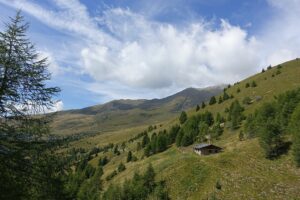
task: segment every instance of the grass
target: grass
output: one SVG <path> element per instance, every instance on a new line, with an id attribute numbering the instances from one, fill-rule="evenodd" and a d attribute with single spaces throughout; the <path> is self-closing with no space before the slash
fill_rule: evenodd
<path id="1" fill-rule="evenodd" d="M 218 199 L 260 199 L 264 200 L 287 199 L 300 199 L 300 169 L 295 168 L 290 152 L 275 160 L 266 160 L 256 138 L 239 142 L 238 135 L 239 130 L 233 131 L 226 129 L 224 133 L 219 140 L 214 141 L 215 144 L 224 148 L 224 152 L 218 154 L 207 156 L 199 156 L 192 151 L 192 146 L 183 148 L 171 147 L 166 151 L 147 158 L 142 158 L 143 151 L 136 151 L 136 142 L 127 144 L 126 150 L 118 156 L 114 156 L 111 152 L 104 153 L 112 160 L 104 167 L 104 178 L 118 167 L 118 163 L 123 162 L 126 166 L 126 170 L 120 173 L 110 181 L 104 181 L 104 190 L 110 184 L 121 184 L 124 180 L 132 177 L 135 171 L 143 172 L 150 162 L 156 170 L 158 180 L 165 180 L 171 199 L 207 199 L 210 195 L 215 194 Z M 265 102 L 271 101 L 276 96 L 286 91 L 300 87 L 300 62 L 298 59 L 282 64 L 281 73 L 275 76 L 277 69 L 276 67 L 248 78 L 233 86 L 226 91 L 229 95 L 233 94 L 234 98 L 219 104 L 212 105 L 200 110 L 199 112 L 209 111 L 215 114 L 218 112 L 225 116 L 224 110 L 237 98 L 240 102 L 247 96 L 253 99 L 257 96 L 261 96 L 261 100 L 255 101 L 249 105 L 244 105 L 246 115 L 253 112 Z M 132 126 L 121 130 L 109 131 L 99 135 L 74 142 L 69 146 L 90 148 L 94 146 L 99 146 L 107 144 L 111 142 L 116 143 L 120 143 L 130 138 L 145 129 L 148 125 Z M 164 125 L 158 129 L 165 129 L 178 122 L 177 116 L 162 122 L 156 122 Z M 129 150 L 140 159 L 135 162 L 126 163 L 126 157 Z M 245 88 L 246 83 L 250 83 L 254 80 L 257 84 L 257 87 L 253 87 Z M 102 154 L 90 161 L 92 165 L 96 166 L 99 158 Z M 195 109 L 188 110 L 188 116 L 196 114 Z M 220 190 L 215 187 L 217 180 L 222 185 Z M 241 89 L 237 94 L 237 88 Z"/>

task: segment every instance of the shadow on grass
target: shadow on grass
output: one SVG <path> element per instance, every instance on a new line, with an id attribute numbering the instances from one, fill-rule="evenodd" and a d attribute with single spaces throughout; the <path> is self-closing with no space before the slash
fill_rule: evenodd
<path id="1" fill-rule="evenodd" d="M 270 157 L 267 157 L 271 160 L 274 160 L 280 158 L 280 156 L 287 154 L 290 149 L 292 142 L 288 141 L 289 142 L 283 142 L 278 148 L 274 150 L 272 154 L 271 153 Z"/>

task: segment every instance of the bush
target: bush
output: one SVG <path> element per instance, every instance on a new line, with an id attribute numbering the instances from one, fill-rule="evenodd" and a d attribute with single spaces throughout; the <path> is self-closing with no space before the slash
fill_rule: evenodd
<path id="1" fill-rule="evenodd" d="M 110 181 L 113 177 L 117 175 L 117 171 L 115 169 L 113 172 L 109 174 L 106 178 L 106 181 Z"/>
<path id="2" fill-rule="evenodd" d="M 282 73 L 280 72 L 282 71 L 278 70 L 276 71 L 276 75 L 278 75 Z"/>
<path id="3" fill-rule="evenodd" d="M 247 83 L 245 84 L 245 88 L 247 88 L 251 86 L 249 85 L 251 84 Z"/>
<path id="4" fill-rule="evenodd" d="M 237 90 L 237 93 L 241 93 L 239 92 L 241 91 L 239 87 Z"/>
<path id="5" fill-rule="evenodd" d="M 127 155 L 127 162 L 133 161 L 132 160 L 132 152 L 130 150 Z"/>
<path id="6" fill-rule="evenodd" d="M 277 69 L 281 69 L 282 67 L 282 65 L 278 65 L 277 68 Z"/>
<path id="7" fill-rule="evenodd" d="M 252 87 L 256 87 L 257 85 L 255 81 L 252 81 L 251 86 Z"/>
<path id="8" fill-rule="evenodd" d="M 118 166 L 118 171 L 119 173 L 126 170 L 126 169 L 125 165 L 121 162 Z"/>
<path id="9" fill-rule="evenodd" d="M 243 104 L 247 105 L 251 104 L 251 98 L 247 96 L 248 97 L 244 97 L 242 101 Z"/>
<path id="10" fill-rule="evenodd" d="M 221 190 L 222 186 L 219 180 L 216 182 L 215 188 L 216 186 L 216 189 Z"/>

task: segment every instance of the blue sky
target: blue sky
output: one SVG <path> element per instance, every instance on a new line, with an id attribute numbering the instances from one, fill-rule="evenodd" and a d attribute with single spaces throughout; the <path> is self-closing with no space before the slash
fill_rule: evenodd
<path id="1" fill-rule="evenodd" d="M 0 0 L 0 21 L 6 22 L 9 16 L 14 16 L 16 9 L 22 9 L 25 18 L 30 24 L 28 35 L 34 43 L 42 56 L 47 56 L 50 62 L 49 70 L 52 74 L 52 79 L 48 84 L 61 87 L 62 91 L 58 99 L 57 110 L 79 108 L 106 102 L 113 99 L 129 98 L 133 99 L 144 98 L 160 98 L 174 93 L 187 87 L 204 87 L 219 84 L 236 82 L 259 71 L 264 67 L 270 64 L 274 65 L 300 56 L 300 29 L 298 22 L 300 15 L 300 0 L 209 0 L 105 0 L 101 1 L 91 0 Z M 4 29 L 1 23 L 0 30 Z"/>

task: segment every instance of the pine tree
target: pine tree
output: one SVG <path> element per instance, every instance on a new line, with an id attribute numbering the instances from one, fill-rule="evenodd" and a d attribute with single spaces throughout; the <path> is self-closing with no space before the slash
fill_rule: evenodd
<path id="1" fill-rule="evenodd" d="M 196 112 L 198 112 L 200 110 L 200 106 L 197 104 L 196 108 Z"/>
<path id="2" fill-rule="evenodd" d="M 183 133 L 182 128 L 177 135 L 176 138 L 176 145 L 177 147 L 181 146 L 181 143 L 184 132 Z"/>
<path id="3" fill-rule="evenodd" d="M 218 102 L 218 104 L 221 104 L 223 101 L 222 95 L 221 97 L 220 95 Z"/>
<path id="4" fill-rule="evenodd" d="M 202 102 L 201 108 L 204 109 L 206 106 L 205 102 Z"/>
<path id="5" fill-rule="evenodd" d="M 180 124 L 181 124 L 185 123 L 187 119 L 187 115 L 185 111 L 182 111 L 180 117 L 179 118 Z"/>
<path id="6" fill-rule="evenodd" d="M 146 136 L 145 134 L 142 140 L 142 148 L 144 148 L 148 143 L 149 145 L 150 139 L 148 135 L 147 133 Z"/>
<path id="7" fill-rule="evenodd" d="M 240 104 L 238 100 L 234 101 L 231 105 L 229 109 L 228 118 L 229 121 L 231 121 L 231 128 L 233 129 L 238 128 L 240 124 L 244 118 L 244 115 L 242 114 L 244 110 L 244 109 Z"/>
<path id="8" fill-rule="evenodd" d="M 61 186 L 58 177 L 62 172 L 59 166 L 59 158 L 55 155 L 48 152 L 46 148 L 45 140 L 40 139 L 49 132 L 49 119 L 45 116 L 36 117 L 36 115 L 44 112 L 48 109 L 53 107 L 54 103 L 52 97 L 59 92 L 59 88 L 53 87 L 47 87 L 46 83 L 51 77 L 47 70 L 47 58 L 41 59 L 34 46 L 27 37 L 27 30 L 29 25 L 23 21 L 25 20 L 19 11 L 14 18 L 10 18 L 9 22 L 5 24 L 4 31 L 0 32 L 0 133 L 0 145 L 1 149 L 0 164 L 0 199 L 29 199 L 34 198 L 38 199 L 47 194 L 47 198 L 58 199 L 57 195 L 61 195 L 62 191 L 56 188 Z M 47 168 L 43 167 L 47 163 Z"/>
<path id="9" fill-rule="evenodd" d="M 224 91 L 223 96 L 223 101 L 225 101 L 229 99 L 230 98 L 228 94 Z"/>
<path id="10" fill-rule="evenodd" d="M 291 132 L 293 137 L 293 141 L 292 148 L 294 159 L 297 167 L 300 167 L 300 122 L 300 104 L 298 104 L 298 105 L 294 111 L 292 115 L 291 120 L 289 126 L 289 128 Z"/>
<path id="11" fill-rule="evenodd" d="M 215 96 L 212 96 L 209 102 L 209 105 L 212 105 L 216 103 L 216 99 Z"/>
<path id="12" fill-rule="evenodd" d="M 155 184 L 155 172 L 153 166 L 150 164 L 149 164 L 145 173 L 143 177 L 145 185 L 145 186 L 148 190 L 148 193 L 150 193 L 154 190 Z"/>
<path id="13" fill-rule="evenodd" d="M 261 127 L 260 131 L 260 135 L 259 139 L 261 147 L 264 149 L 265 157 L 271 159 L 278 156 L 280 154 L 279 149 L 281 147 L 282 143 L 282 134 L 281 129 L 279 123 L 278 123 L 275 121 L 267 120 L 269 121 L 263 122 L 265 123 L 263 127 Z"/>
<path id="14" fill-rule="evenodd" d="M 167 149 L 167 145 L 168 145 L 167 139 L 164 133 L 163 135 L 162 133 L 157 137 L 156 148 L 156 152 L 161 152 Z"/>
<path id="15" fill-rule="evenodd" d="M 133 152 L 129 151 L 127 157 L 127 162 L 133 161 L 132 160 L 132 153 Z"/>

